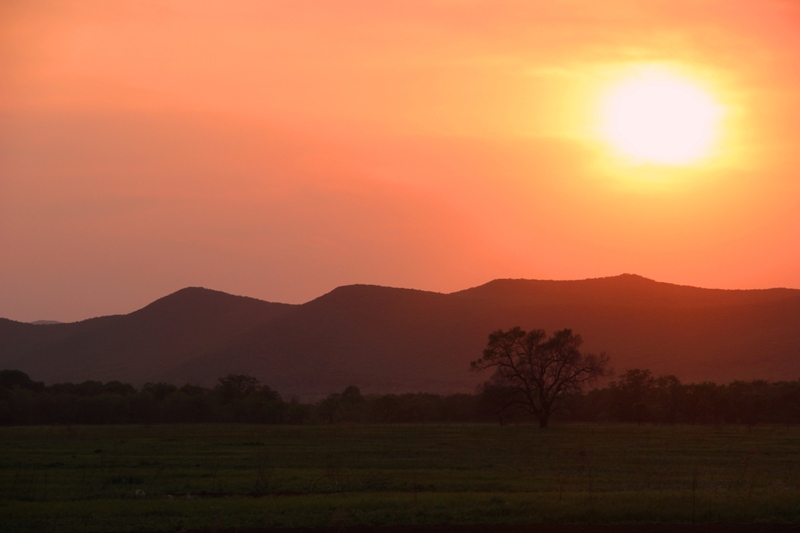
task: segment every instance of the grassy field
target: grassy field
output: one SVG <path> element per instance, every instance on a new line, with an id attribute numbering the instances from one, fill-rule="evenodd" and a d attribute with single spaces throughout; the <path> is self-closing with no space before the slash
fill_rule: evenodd
<path id="1" fill-rule="evenodd" d="M 4 531 L 163 531 L 187 528 L 324 526 L 410 524 L 623 523 L 707 523 L 800 522 L 800 428 L 709 426 L 570 425 L 541 430 L 534 426 L 458 425 L 310 426 L 172 425 L 158 426 L 0 427 L 0 519 Z"/>

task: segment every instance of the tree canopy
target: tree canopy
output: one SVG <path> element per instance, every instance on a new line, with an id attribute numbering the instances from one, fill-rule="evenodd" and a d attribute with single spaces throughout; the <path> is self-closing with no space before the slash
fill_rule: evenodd
<path id="1" fill-rule="evenodd" d="M 608 374 L 608 357 L 604 352 L 598 355 L 581 353 L 582 337 L 568 329 L 557 330 L 549 339 L 543 330 L 535 329 L 527 332 L 518 327 L 505 331 L 501 329 L 490 334 L 487 346 L 481 358 L 471 363 L 471 369 L 476 372 L 494 368 L 494 374 L 483 388 L 485 394 L 505 408 L 515 405 L 521 406 L 538 418 L 540 427 L 546 428 L 551 415 L 558 406 L 558 402 L 569 394 L 580 393 L 586 385 L 600 377 Z"/>

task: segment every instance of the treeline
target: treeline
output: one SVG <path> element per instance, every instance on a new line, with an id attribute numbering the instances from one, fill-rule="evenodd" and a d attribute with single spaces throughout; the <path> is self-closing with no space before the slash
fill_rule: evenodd
<path id="1" fill-rule="evenodd" d="M 800 423 L 800 380 L 792 381 L 770 382 L 764 380 L 736 381 L 723 385 L 707 382 L 684 384 L 675 376 L 669 375 L 655 377 L 650 370 L 632 369 L 627 371 L 618 379 L 605 388 L 593 390 L 569 403 L 570 415 L 574 420 L 674 424 L 672 423 L 731 423 L 753 425 L 760 423 Z"/>
<path id="2" fill-rule="evenodd" d="M 479 422 L 515 423 L 532 420 L 531 416 L 515 406 L 503 409 L 491 402 L 491 391 L 480 391 L 475 394 L 442 395 L 425 393 L 362 395 L 357 387 L 351 386 L 316 403 L 301 403 L 295 399 L 285 401 L 280 394 L 250 375 L 230 375 L 220 379 L 214 388 L 185 385 L 181 387 L 165 383 L 147 384 L 140 389 L 119 381 L 105 382 L 62 383 L 47 386 L 16 370 L 2 370 L 0 374 L 0 425 L 60 424 L 191 423 L 205 422 L 287 424 L 342 423 Z M 729 423 L 754 425 L 760 423 L 800 423 L 800 382 L 737 381 L 723 386 L 712 383 L 683 384 L 674 376 L 653 376 L 649 370 L 633 369 L 605 387 L 565 398 L 553 421 L 619 422 L 672 424 Z"/>
<path id="3" fill-rule="evenodd" d="M 48 386 L 32 380 L 27 374 L 17 370 L 1 370 L 0 375 L 0 425 L 69 424 L 184 423 L 220 422 L 225 423 L 305 424 L 349 422 L 451 422 L 492 421 L 494 414 L 478 395 L 460 394 L 445 396 L 423 393 L 371 396 L 362 396 L 359 389 L 353 385 L 314 404 L 301 403 L 295 399 L 285 401 L 279 393 L 252 376 L 232 375 L 219 379 L 216 387 L 208 388 L 188 384 L 181 387 L 165 383 L 148 383 L 138 390 L 131 385 L 117 381 L 105 382 L 61 383 Z"/>

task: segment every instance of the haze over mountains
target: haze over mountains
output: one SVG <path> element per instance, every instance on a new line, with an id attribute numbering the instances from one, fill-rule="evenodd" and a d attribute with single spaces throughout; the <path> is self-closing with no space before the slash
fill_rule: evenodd
<path id="1" fill-rule="evenodd" d="M 185 288 L 132 313 L 63 324 L 27 324 L 0 318 L 0 368 L 17 368 L 44 382 L 118 380 L 137 384 L 162 381 L 213 385 L 219 377 L 233 372 L 254 375 L 286 396 L 297 395 L 305 399 L 320 397 L 355 383 L 365 392 L 469 392 L 489 375 L 471 374 L 468 362 L 479 357 L 491 331 L 514 326 L 552 330 L 569 327 L 584 337 L 586 351 L 606 351 L 618 373 L 630 368 L 649 368 L 657 374 L 675 374 L 684 381 L 793 380 L 800 378 L 800 290 L 784 289 L 734 291 L 678 286 L 627 275 L 576 281 L 496 280 L 481 286 L 449 294 L 365 285 L 343 286 L 302 305 L 272 303 L 201 288 Z"/>

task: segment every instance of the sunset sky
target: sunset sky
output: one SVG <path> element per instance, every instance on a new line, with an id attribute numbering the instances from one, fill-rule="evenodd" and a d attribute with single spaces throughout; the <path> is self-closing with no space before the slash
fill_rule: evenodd
<path id="1" fill-rule="evenodd" d="M 7 0 L 0 2 L 0 318 L 68 321 L 131 311 L 184 286 L 200 286 L 272 301 L 302 303 L 343 284 L 366 283 L 451 292 L 499 278 L 578 279 L 633 273 L 669 283 L 736 289 L 800 285 L 800 1 L 465 1 L 197 1 L 73 1 Z M 689 161 L 658 161 L 627 152 L 608 133 L 613 95 L 622 94 L 623 105 L 637 96 L 622 89 L 655 72 L 705 101 L 690 117 L 709 112 L 714 137 Z M 688 138 L 699 126 L 678 126 L 677 138 Z M 684 106 L 663 103 L 670 118 Z"/>

